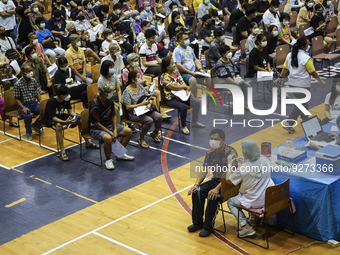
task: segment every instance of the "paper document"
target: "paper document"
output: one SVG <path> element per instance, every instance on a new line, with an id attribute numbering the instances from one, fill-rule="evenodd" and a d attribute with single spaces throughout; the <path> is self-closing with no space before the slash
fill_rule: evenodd
<path id="1" fill-rule="evenodd" d="M 298 41 L 295 39 L 293 39 L 291 42 L 292 46 L 293 45 Z M 281 47 L 281 49 L 282 49 L 282 48 Z"/>
<path id="2" fill-rule="evenodd" d="M 47 69 L 49 73 L 50 78 L 54 77 L 55 74 L 58 68 L 56 64 L 57 63 L 53 63 L 53 65 L 49 66 Z"/>
<path id="3" fill-rule="evenodd" d="M 81 84 L 82 83 L 74 83 L 66 86 L 69 88 L 76 87 L 77 86 Z"/>
<path id="4" fill-rule="evenodd" d="M 90 42 L 92 42 L 96 41 L 96 33 L 94 31 L 90 30 L 88 30 L 90 38 Z"/>
<path id="5" fill-rule="evenodd" d="M 305 36 L 308 36 L 314 33 L 314 31 L 313 27 L 309 27 L 308 29 L 304 30 L 304 32 Z"/>
<path id="6" fill-rule="evenodd" d="M 123 114 L 122 106 L 121 108 L 119 105 L 119 113 L 121 117 Z"/>
<path id="7" fill-rule="evenodd" d="M 245 80 L 242 79 L 242 77 L 236 77 L 235 76 L 234 81 L 239 83 Z"/>
<path id="8" fill-rule="evenodd" d="M 112 143 L 112 153 L 113 153 L 119 158 L 123 156 L 127 151 L 127 150 L 117 139 L 116 142 Z"/>
<path id="9" fill-rule="evenodd" d="M 158 36 L 156 40 L 157 43 L 161 40 L 164 35 L 165 38 L 166 34 L 166 33 L 164 29 L 162 30 L 161 31 Z"/>
<path id="10" fill-rule="evenodd" d="M 219 10 L 218 13 L 219 16 L 223 16 L 223 11 L 221 10 Z"/>
<path id="11" fill-rule="evenodd" d="M 15 60 L 10 63 L 10 64 L 16 73 L 19 74 L 21 70 L 20 71 L 20 67 L 17 61 L 18 60 Z"/>
<path id="12" fill-rule="evenodd" d="M 183 9 L 184 11 L 188 11 L 190 9 L 188 7 L 184 6 Z"/>
<path id="13" fill-rule="evenodd" d="M 12 77 L 11 78 L 3 79 L 2 80 L 2 81 L 6 81 L 15 79 L 17 77 L 12 74 Z"/>
<path id="14" fill-rule="evenodd" d="M 331 128 L 331 132 L 332 131 L 338 132 L 339 130 L 337 126 L 332 126 Z"/>
<path id="15" fill-rule="evenodd" d="M 87 77 L 86 79 L 87 83 L 88 81 L 91 85 L 93 81 L 92 79 Z"/>
<path id="16" fill-rule="evenodd" d="M 146 109 L 146 105 L 142 105 L 144 106 L 140 106 L 134 109 L 134 113 L 138 116 L 142 115 L 150 111 L 150 109 Z"/>
<path id="17" fill-rule="evenodd" d="M 71 11 L 66 8 L 65 9 L 66 14 L 70 19 L 71 15 Z"/>
<path id="18" fill-rule="evenodd" d="M 198 40 L 196 39 L 189 44 L 197 44 Z"/>
<path id="19" fill-rule="evenodd" d="M 212 76 L 208 73 L 204 73 L 196 71 L 195 73 L 202 76 L 210 78 Z"/>
<path id="20" fill-rule="evenodd" d="M 72 121 L 77 120 L 78 120 L 82 117 L 79 115 L 75 115 L 72 119 Z M 71 127 L 72 124 L 69 124 L 67 127 L 67 129 Z"/>
<path id="21" fill-rule="evenodd" d="M 176 91 L 172 90 L 171 92 L 177 97 L 181 99 L 183 101 L 187 101 L 189 99 L 190 95 L 191 94 L 186 92 L 188 91 L 182 90 Z"/>
<path id="22" fill-rule="evenodd" d="M 152 96 L 154 93 L 156 87 L 155 80 L 154 80 L 152 85 L 150 86 L 149 91 L 150 96 Z"/>
<path id="23" fill-rule="evenodd" d="M 272 80 L 273 78 L 273 72 L 259 71 L 257 71 L 257 79 L 260 80 Z"/>

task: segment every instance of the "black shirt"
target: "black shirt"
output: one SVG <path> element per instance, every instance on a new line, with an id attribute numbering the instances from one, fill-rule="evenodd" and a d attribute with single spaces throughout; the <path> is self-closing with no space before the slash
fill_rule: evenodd
<path id="1" fill-rule="evenodd" d="M 236 29 L 236 37 L 238 42 L 239 42 L 244 39 L 248 39 L 244 37 L 243 37 L 241 33 L 242 32 L 247 31 L 249 36 L 250 33 L 249 28 L 251 22 L 256 22 L 255 18 L 250 21 L 244 16 L 238 21 Z"/>
<path id="2" fill-rule="evenodd" d="M 210 26 L 209 28 L 202 27 L 200 31 L 200 36 L 202 40 L 203 38 L 203 40 L 207 37 L 212 37 L 214 36 L 214 32 L 215 28 L 214 26 Z"/>
<path id="3" fill-rule="evenodd" d="M 67 77 L 68 78 L 70 78 L 69 73 L 70 75 L 69 69 L 71 72 L 71 77 L 75 83 L 75 76 L 73 70 L 70 68 L 69 67 L 67 71 L 64 71 L 59 68 L 56 72 L 54 78 L 54 85 L 57 86 L 65 86 Z"/>
<path id="4" fill-rule="evenodd" d="M 277 46 L 277 40 L 275 38 L 268 36 L 267 37 L 267 44 L 266 49 L 268 50 L 268 54 L 270 54 L 274 53 Z"/>
<path id="5" fill-rule="evenodd" d="M 70 101 L 62 101 L 61 103 L 54 97 L 53 97 L 49 99 L 46 105 L 44 118 L 43 121 L 43 122 L 47 124 L 52 122 L 54 117 L 61 118 L 62 115 L 64 115 L 64 111 L 66 110 L 70 110 L 71 108 L 71 106 Z"/>
<path id="6" fill-rule="evenodd" d="M 173 38 L 175 34 L 175 30 L 178 26 L 182 26 L 181 23 L 171 22 L 168 27 L 169 38 Z"/>
<path id="7" fill-rule="evenodd" d="M 232 32 L 232 29 L 231 28 L 236 25 L 241 18 L 244 17 L 244 13 L 238 9 L 234 10 L 231 13 L 228 26 L 228 31 Z"/>
<path id="8" fill-rule="evenodd" d="M 314 28 L 314 32 L 314 33 L 309 36 L 310 41 L 313 37 L 320 36 L 324 36 L 324 32 L 323 30 L 317 31 L 315 31 L 315 29 L 316 29 L 325 22 L 325 19 L 323 15 L 321 16 L 314 15 L 311 20 L 310 25 L 310 26 Z"/>
<path id="9" fill-rule="evenodd" d="M 269 2 L 267 1 L 256 0 L 254 4 L 253 5 L 256 9 L 257 12 L 264 13 L 268 8 L 269 10 Z M 257 21 L 257 23 L 261 21 L 262 20 L 262 16 L 258 16 L 255 18 Z"/>
<path id="10" fill-rule="evenodd" d="M 101 122 L 99 123 L 106 127 L 112 125 L 113 125 L 112 120 L 112 115 L 113 117 L 116 113 L 115 112 L 115 108 L 113 100 L 109 99 L 107 99 L 105 105 L 100 101 L 99 96 L 91 102 L 89 109 L 89 116 L 90 128 L 94 128 L 94 123 L 96 123 Z"/>
<path id="11" fill-rule="evenodd" d="M 267 69 L 267 64 L 269 61 L 268 50 L 265 48 L 264 47 L 262 52 L 260 51 L 259 51 L 255 46 L 251 52 L 250 51 L 249 58 L 249 76 L 254 78 L 256 73 L 257 75 L 257 71 L 253 69 L 256 64 L 259 67 Z"/>

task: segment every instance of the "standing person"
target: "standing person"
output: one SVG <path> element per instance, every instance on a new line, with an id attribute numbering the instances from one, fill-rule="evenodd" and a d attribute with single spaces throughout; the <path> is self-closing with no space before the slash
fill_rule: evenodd
<path id="1" fill-rule="evenodd" d="M 16 7 L 12 0 L 1 0 L 0 3 L 0 24 L 5 27 L 5 36 L 10 36 L 10 33 L 13 32 L 14 28 L 15 24 L 16 26 L 15 13 L 15 9 Z"/>
<path id="2" fill-rule="evenodd" d="M 223 171 L 213 170 L 213 176 L 211 180 L 202 183 L 206 177 L 208 172 L 203 169 L 199 173 L 199 174 L 193 187 L 188 191 L 188 195 L 192 196 L 192 224 L 187 228 L 189 232 L 195 232 L 203 228 L 199 235 L 201 237 L 208 237 L 214 230 L 215 217 L 218 211 L 218 207 L 221 200 L 218 197 L 221 187 L 221 178 L 225 178 Z M 225 133 L 220 129 L 215 129 L 211 131 L 209 144 L 211 148 L 208 150 L 204 160 L 203 167 L 206 168 L 216 166 L 223 168 L 228 167 L 228 157 L 232 157 L 238 158 L 236 150 L 232 147 L 225 144 Z M 207 199 L 207 205 L 205 211 L 204 222 L 203 220 L 205 200 Z M 234 166 L 238 166 L 235 161 Z"/>
<path id="3" fill-rule="evenodd" d="M 307 38 L 299 38 L 296 44 L 294 44 L 292 51 L 288 54 L 284 64 L 284 67 L 279 78 L 274 82 L 277 82 L 284 77 L 284 76 L 289 70 L 288 81 L 288 85 L 295 87 L 299 87 L 307 89 L 310 91 L 311 81 L 311 76 L 312 76 L 321 83 L 324 88 L 327 84 L 320 78 L 318 74 L 315 70 L 313 63 L 313 59 L 307 53 L 310 47 Z M 302 120 L 306 120 L 308 117 L 295 105 L 291 113 L 288 118 L 293 121 L 287 121 L 283 128 L 290 133 L 294 133 L 295 129 L 292 127 L 299 116 L 301 116 Z M 294 93 L 295 98 L 304 98 L 305 95 L 298 93 Z M 308 102 L 307 102 L 302 105 L 308 110 Z"/>

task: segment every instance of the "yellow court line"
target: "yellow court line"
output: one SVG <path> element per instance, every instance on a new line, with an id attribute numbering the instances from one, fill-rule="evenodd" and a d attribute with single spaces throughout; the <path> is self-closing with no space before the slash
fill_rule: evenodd
<path id="1" fill-rule="evenodd" d="M 71 193 L 77 196 L 92 202 L 94 203 L 98 203 L 98 202 L 89 198 L 83 196 L 71 191 L 56 185 L 56 187 Z"/>
<path id="2" fill-rule="evenodd" d="M 51 183 L 43 180 L 36 177 L 35 179 L 45 183 L 48 184 L 52 185 L 51 184 Z"/>
<path id="3" fill-rule="evenodd" d="M 23 171 L 13 168 L 11 168 L 11 169 L 20 173 L 25 173 Z"/>
<path id="4" fill-rule="evenodd" d="M 20 203 L 27 200 L 25 199 L 27 198 L 22 198 L 18 200 L 11 203 L 12 204 L 5 205 L 6 208 L 8 208 Z"/>

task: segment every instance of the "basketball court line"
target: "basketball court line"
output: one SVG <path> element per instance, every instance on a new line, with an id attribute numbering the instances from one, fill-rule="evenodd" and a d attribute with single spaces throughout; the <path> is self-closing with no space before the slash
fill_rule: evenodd
<path id="1" fill-rule="evenodd" d="M 131 216 L 146 209 L 163 201 L 169 198 L 173 197 L 182 192 L 193 186 L 191 185 L 189 185 L 181 190 L 171 194 L 156 201 L 152 203 L 134 211 L 117 219 L 106 224 L 82 235 L 67 242 L 42 254 L 42 255 L 46 255 L 58 250 L 61 248 L 66 246 L 91 234 L 96 234 L 94 233 L 113 224 Z"/>
<path id="2" fill-rule="evenodd" d="M 1 141 L 0 144 L 6 142 L 10 140 L 13 140 L 15 138 L 9 138 L 9 139 Z"/>

